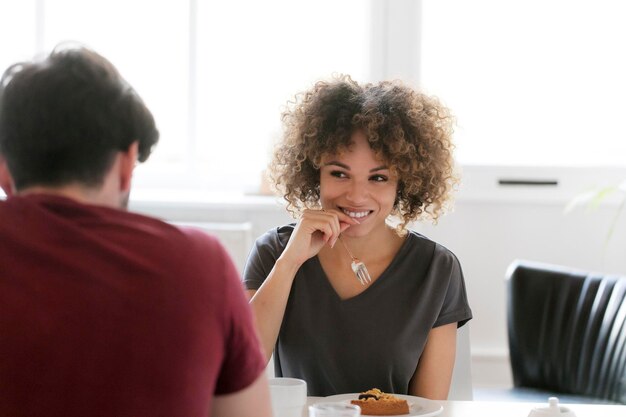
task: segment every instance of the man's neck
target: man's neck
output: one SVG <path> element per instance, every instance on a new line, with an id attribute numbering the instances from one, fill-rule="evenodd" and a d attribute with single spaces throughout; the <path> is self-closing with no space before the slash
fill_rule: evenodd
<path id="1" fill-rule="evenodd" d="M 81 185 L 65 185 L 67 186 L 56 187 L 34 186 L 16 192 L 15 195 L 23 196 L 28 195 L 39 194 L 56 195 L 74 200 L 84 204 L 98 205 L 110 207 L 119 209 L 123 208 L 123 203 L 105 193 L 102 189 L 86 187 Z"/>

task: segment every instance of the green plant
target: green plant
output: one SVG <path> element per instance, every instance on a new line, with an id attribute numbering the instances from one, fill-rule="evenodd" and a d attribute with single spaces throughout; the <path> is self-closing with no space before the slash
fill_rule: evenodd
<path id="1" fill-rule="evenodd" d="M 626 204 L 626 179 L 621 184 L 613 186 L 606 186 L 594 188 L 577 195 L 567 204 L 564 210 L 565 213 L 570 213 L 575 207 L 584 206 L 588 209 L 595 210 L 607 200 L 611 195 L 618 199 L 618 207 L 610 223 L 605 242 L 605 248 L 612 236 L 621 214 Z"/>

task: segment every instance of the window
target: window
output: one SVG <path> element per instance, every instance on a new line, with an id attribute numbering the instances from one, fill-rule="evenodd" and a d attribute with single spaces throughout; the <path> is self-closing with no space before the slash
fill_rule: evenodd
<path id="1" fill-rule="evenodd" d="M 626 30 L 623 19 L 626 14 L 626 3 L 610 0 L 536 0 L 514 1 L 484 0 L 439 0 L 423 2 L 422 51 L 422 66 L 421 79 L 423 86 L 442 98 L 455 111 L 459 127 L 457 131 L 458 159 L 462 164 L 564 166 L 615 165 L 626 166 L 626 126 L 623 121 L 626 114 L 626 54 L 622 53 Z"/>
<path id="2" fill-rule="evenodd" d="M 136 1 L 114 0 L 100 1 L 56 0 L 52 2 L 45 2 L 43 9 L 43 49 L 46 53 L 63 41 L 78 41 L 91 47 L 111 61 L 138 92 L 154 115 L 161 135 L 160 141 L 149 163 L 165 169 L 185 162 L 189 112 L 187 96 L 188 90 L 189 35 L 188 31 L 189 9 L 188 1 Z"/>
<path id="3" fill-rule="evenodd" d="M 36 0 L 24 0 L 20 1 L 0 0 L 0 8 L 3 12 L 0 15 L 0 37 L 3 41 L 0 50 L 0 72 L 3 72 L 7 67 L 15 62 L 31 58 L 35 52 L 36 48 L 38 31 L 36 7 Z"/>
<path id="4" fill-rule="evenodd" d="M 211 182 L 211 189 L 218 189 L 228 182 L 243 185 L 245 190 L 256 191 L 263 170 L 268 160 L 272 145 L 280 133 L 280 116 L 286 103 L 297 93 L 311 87 L 317 79 L 336 73 L 347 73 L 360 80 L 368 77 L 369 51 L 369 20 L 367 3 L 362 0 L 337 1 L 333 0 L 311 1 L 273 0 L 269 1 L 198 1 L 197 20 L 197 113 L 196 142 L 193 151 L 196 156 L 197 175 Z"/>
<path id="5" fill-rule="evenodd" d="M 149 162 L 138 167 L 135 179 L 135 189 L 183 189 L 207 191 L 256 192 L 274 140 L 280 135 L 280 116 L 286 102 L 321 78 L 344 72 L 361 81 L 401 78 L 418 85 L 428 93 L 439 96 L 457 116 L 457 159 L 465 166 L 537 166 L 626 165 L 626 128 L 622 120 L 626 111 L 626 55 L 622 53 L 626 30 L 620 19 L 626 14 L 626 4 L 617 0 L 538 0 L 516 1 L 482 0 L 393 1 L 377 0 L 235 0 L 231 1 L 177 0 L 96 0 L 87 2 L 79 0 L 0 0 L 4 12 L 0 17 L 0 34 L 6 41 L 0 51 L 1 68 L 51 48 L 62 40 L 74 40 L 87 44 L 110 59 L 137 90 L 154 113 L 162 138 Z"/>
<path id="6" fill-rule="evenodd" d="M 216 191 L 240 190 L 257 191 L 273 140 L 280 132 L 280 114 L 285 104 L 297 93 L 310 87 L 318 79 L 336 73 L 347 73 L 363 81 L 369 74 L 369 3 L 361 0 L 325 0 L 305 1 L 275 0 L 259 1 L 138 0 L 129 2 L 121 0 L 92 1 L 68 0 L 18 2 L 1 0 L 12 5 L 2 15 L 0 29 L 4 39 L 16 39 L 0 52 L 0 62 L 4 70 L 10 63 L 30 58 L 37 52 L 48 52 L 59 42 L 71 40 L 86 44 L 110 59 L 144 99 L 156 118 L 162 137 L 148 163 L 140 165 L 135 176 L 135 186 L 141 188 L 185 188 Z"/>

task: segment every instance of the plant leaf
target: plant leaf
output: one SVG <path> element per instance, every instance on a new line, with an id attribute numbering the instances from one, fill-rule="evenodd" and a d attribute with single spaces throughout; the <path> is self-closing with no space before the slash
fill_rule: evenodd
<path id="1" fill-rule="evenodd" d="M 617 187 L 613 186 L 609 186 L 611 187 L 606 187 L 599 189 L 593 199 L 589 202 L 588 207 L 592 209 L 597 209 L 606 198 L 617 190 Z"/>
<path id="2" fill-rule="evenodd" d="M 575 207 L 586 205 L 595 198 L 596 194 L 597 194 L 597 190 L 593 190 L 587 191 L 577 195 L 568 203 L 564 209 L 564 212 L 567 213 L 571 212 Z"/>
<path id="3" fill-rule="evenodd" d="M 624 208 L 626 201 L 626 197 L 623 196 L 618 208 L 617 209 L 614 215 L 612 220 L 605 240 L 605 241 L 604 247 L 605 251 L 612 236 L 619 219 L 621 214 L 624 209 Z"/>

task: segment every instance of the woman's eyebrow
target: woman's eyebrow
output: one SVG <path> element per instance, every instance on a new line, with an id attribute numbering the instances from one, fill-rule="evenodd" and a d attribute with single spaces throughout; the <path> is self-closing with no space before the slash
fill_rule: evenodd
<path id="1" fill-rule="evenodd" d="M 332 165 L 337 166 L 343 168 L 350 171 L 350 167 L 347 165 L 338 161 L 330 161 L 328 162 L 323 164 L 323 166 L 327 166 Z M 381 166 L 370 169 L 369 172 L 373 172 L 383 170 L 387 170 L 389 166 L 383 165 L 381 165 Z"/>
<path id="2" fill-rule="evenodd" d="M 337 161 L 330 161 L 328 162 L 323 164 L 323 166 L 335 165 L 336 166 L 343 168 L 347 170 L 350 170 L 350 167 L 347 165 Z"/>

